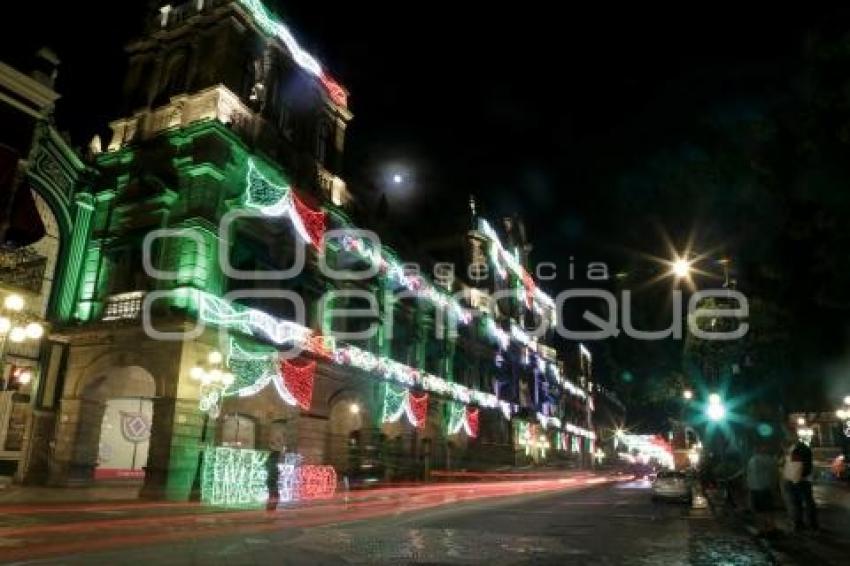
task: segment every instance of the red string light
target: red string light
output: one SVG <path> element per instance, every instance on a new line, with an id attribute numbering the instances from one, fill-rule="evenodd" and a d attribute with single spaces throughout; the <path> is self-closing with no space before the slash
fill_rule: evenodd
<path id="1" fill-rule="evenodd" d="M 312 209 L 302 202 L 293 191 L 293 199 L 297 213 L 301 219 L 309 235 L 314 246 L 318 247 L 321 243 L 326 227 L 326 216 L 324 211 L 317 211 Z"/>
<path id="2" fill-rule="evenodd" d="M 325 358 L 331 358 L 332 352 L 327 345 L 325 336 L 321 335 L 314 335 L 307 339 L 306 349 L 318 356 Z"/>
<path id="3" fill-rule="evenodd" d="M 315 372 L 317 364 L 315 361 L 308 361 L 302 365 L 297 365 L 289 360 L 285 359 L 281 361 L 282 375 L 286 388 L 295 399 L 299 407 L 305 410 L 310 410 L 314 383 Z"/>
<path id="4" fill-rule="evenodd" d="M 340 106 L 347 107 L 347 98 L 348 94 L 342 86 L 326 74 L 322 73 L 320 80 L 326 89 L 331 99 Z"/>
<path id="5" fill-rule="evenodd" d="M 469 430 L 468 431 L 469 437 L 473 438 L 477 438 L 479 431 L 479 408 L 466 406 L 466 418 Z"/>
<path id="6" fill-rule="evenodd" d="M 527 271 L 523 270 L 522 275 L 522 281 L 525 288 L 526 302 L 527 306 L 529 309 L 532 307 L 534 294 L 536 287 L 536 285 L 531 275 Z"/>
<path id="7" fill-rule="evenodd" d="M 415 419 L 415 426 L 418 428 L 424 428 L 427 419 L 428 403 L 428 393 L 423 393 L 418 397 L 414 396 L 413 392 L 409 392 L 408 397 L 408 401 L 411 412 Z"/>
<path id="8" fill-rule="evenodd" d="M 333 466 L 327 465 L 302 465 L 296 469 L 296 481 L 297 499 L 319 499 L 332 497 L 335 491 L 337 483 L 337 476 Z"/>

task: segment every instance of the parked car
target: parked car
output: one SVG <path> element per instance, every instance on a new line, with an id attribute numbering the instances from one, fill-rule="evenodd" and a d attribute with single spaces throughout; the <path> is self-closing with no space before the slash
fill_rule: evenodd
<path id="1" fill-rule="evenodd" d="M 690 502 L 692 496 L 693 480 L 693 476 L 683 471 L 674 471 L 667 470 L 663 471 L 659 471 L 651 486 L 652 500 L 674 500 Z"/>

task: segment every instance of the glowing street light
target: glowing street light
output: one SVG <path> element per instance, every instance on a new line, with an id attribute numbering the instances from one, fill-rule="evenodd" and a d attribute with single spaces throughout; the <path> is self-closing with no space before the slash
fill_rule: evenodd
<path id="1" fill-rule="evenodd" d="M 24 298 L 17 294 L 11 294 L 5 297 L 4 306 L 7 310 L 15 312 L 19 312 L 23 310 L 25 305 Z"/>
<path id="2" fill-rule="evenodd" d="M 706 414 L 711 421 L 718 422 L 725 418 L 726 410 L 719 395 L 720 394 L 712 393 L 708 399 L 708 405 L 706 409 Z"/>
<path id="3" fill-rule="evenodd" d="M 693 397 L 693 391 L 689 389 L 685 389 L 682 394 L 684 399 L 687 400 L 691 400 Z"/>
<path id="4" fill-rule="evenodd" d="M 404 180 L 402 175 L 398 173 L 397 173 L 392 176 L 393 183 L 397 184 L 401 184 Z"/>
<path id="5" fill-rule="evenodd" d="M 33 320 L 25 311 L 26 305 L 25 299 L 19 294 L 13 293 L 5 296 L 2 302 L 2 313 L 0 317 L 0 375 L 4 369 L 7 350 L 9 343 L 20 344 L 28 340 L 38 341 L 43 337 L 45 330 L 42 324 Z M 24 373 L 15 374 L 17 384 L 25 385 L 31 382 L 32 372 L 28 370 L 20 370 Z"/>
<path id="6" fill-rule="evenodd" d="M 686 278 L 690 275 L 691 269 L 691 261 L 684 258 L 678 258 L 673 261 L 672 266 L 672 274 L 679 279 Z"/>

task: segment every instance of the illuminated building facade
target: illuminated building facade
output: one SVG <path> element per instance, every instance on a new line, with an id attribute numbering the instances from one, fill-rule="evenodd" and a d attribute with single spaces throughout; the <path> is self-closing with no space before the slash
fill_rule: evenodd
<path id="1" fill-rule="evenodd" d="M 115 478 L 143 481 L 143 496 L 186 499 L 202 478 L 216 478 L 214 454 L 229 467 L 250 460 L 257 471 L 270 454 L 296 455 L 301 471 L 359 481 L 427 478 L 431 469 L 469 468 L 592 453 L 594 441 L 587 390 L 565 378 L 555 350 L 527 330 L 556 316 L 554 303 L 526 270 L 527 257 L 515 251 L 510 229 L 505 240 L 482 218 L 476 218 L 469 240 L 473 256 L 491 268 L 491 279 L 480 285 L 434 279 L 406 268 L 395 251 L 357 230 L 355 201 L 339 174 L 349 113 L 347 92 L 298 43 L 291 31 L 257 0 L 196 0 L 164 6 L 151 15 L 147 36 L 130 45 L 125 116 L 112 122 L 113 138 L 94 158 L 97 177 L 76 195 L 89 201 L 89 217 L 74 227 L 83 237 L 79 261 L 64 272 L 70 307 L 55 332 L 64 343 L 62 371 L 46 386 L 58 408 L 47 479 L 56 486 Z M 533 427 L 534 451 L 527 448 L 528 427 Z M 358 309 L 361 316 L 342 313 L 339 309 Z M 220 493 L 224 486 L 209 486 L 208 493 Z M 208 453 L 203 474 L 199 454 Z M 253 451 L 235 455 L 224 448 Z"/>

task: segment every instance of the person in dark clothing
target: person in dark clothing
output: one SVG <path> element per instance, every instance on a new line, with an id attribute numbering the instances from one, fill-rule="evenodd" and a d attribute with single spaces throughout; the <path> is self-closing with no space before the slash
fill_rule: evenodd
<path id="1" fill-rule="evenodd" d="M 267 477 L 268 498 L 266 507 L 267 511 L 275 511 L 280 501 L 279 482 L 280 475 L 279 470 L 279 464 L 281 453 L 278 451 L 272 451 L 267 461 Z"/>
<path id="2" fill-rule="evenodd" d="M 799 439 L 791 451 L 790 458 L 791 462 L 801 465 L 800 477 L 799 481 L 790 483 L 790 495 L 793 501 L 793 522 L 795 531 L 801 530 L 806 527 L 813 529 L 818 529 L 817 515 L 815 503 L 813 497 L 812 483 L 813 477 L 813 455 L 811 449 Z"/>

